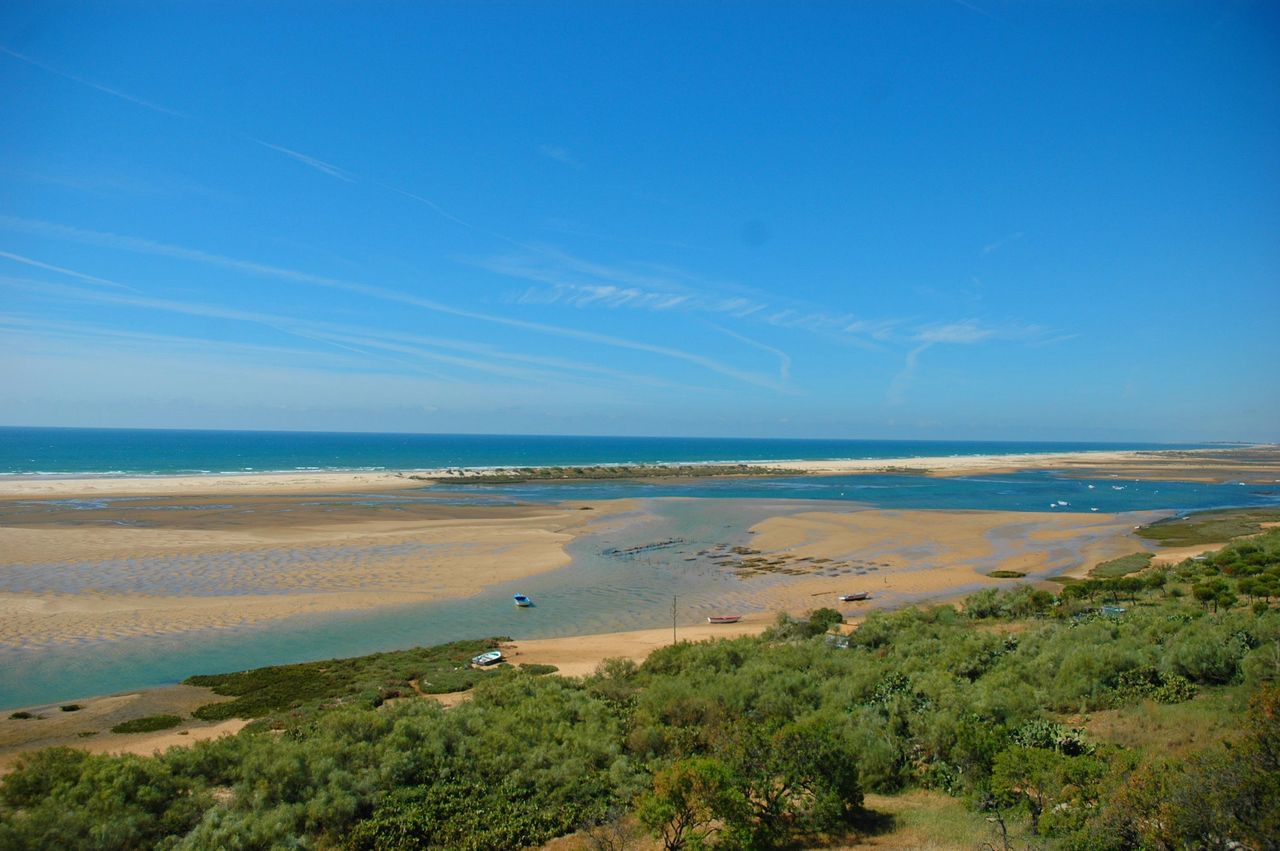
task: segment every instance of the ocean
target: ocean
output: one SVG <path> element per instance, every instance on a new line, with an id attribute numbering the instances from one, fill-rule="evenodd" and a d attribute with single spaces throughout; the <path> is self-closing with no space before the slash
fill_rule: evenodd
<path id="1" fill-rule="evenodd" d="M 0 427 L 0 475 L 60 474 L 131 475 L 220 474 L 256 472 L 435 469 L 453 467 L 479 467 L 852 459 L 917 458 L 1016 453 L 1046 453 L 1103 450 L 1180 449 L 1205 448 L 1207 444 L 897 440 L 479 435 Z"/>

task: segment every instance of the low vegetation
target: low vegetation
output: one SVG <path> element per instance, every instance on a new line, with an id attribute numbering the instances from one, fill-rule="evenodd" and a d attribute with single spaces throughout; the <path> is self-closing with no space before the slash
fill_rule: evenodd
<path id="1" fill-rule="evenodd" d="M 555 481 L 726 477 L 800 475 L 803 471 L 773 467 L 762 467 L 744 464 L 642 464 L 638 465 L 612 465 L 533 467 L 506 469 L 483 472 L 458 470 L 456 475 L 436 478 L 421 476 L 410 477 L 466 484 L 507 484 L 531 481 Z"/>
<path id="2" fill-rule="evenodd" d="M 802 618 L 784 617 L 762 636 L 670 645 L 644 661 L 608 660 L 590 677 L 571 679 L 510 667 L 482 674 L 447 668 L 488 641 L 203 679 L 261 718 L 244 733 L 145 758 L 49 749 L 29 756 L 0 785 L 0 848 L 217 848 L 476 849 L 534 847 L 558 835 L 589 828 L 592 836 L 624 836 L 627 824 L 645 830 L 668 850 L 847 846 L 860 834 L 905 831 L 922 844 L 1059 849 L 1274 847 L 1280 828 L 1280 587 L 1279 529 L 1231 545 L 1204 559 L 1112 578 L 1089 577 L 1052 593 L 1025 586 L 981 591 L 964 604 L 871 614 L 853 634 L 837 635 L 840 613 L 824 609 Z M 387 700 L 388 690 L 445 674 L 474 677 L 473 698 L 450 710 L 428 700 Z"/>
<path id="3" fill-rule="evenodd" d="M 128 734 L 154 732 L 179 726 L 182 722 L 180 716 L 168 714 L 142 717 L 123 722 L 112 727 L 111 732 L 119 734 Z"/>
<path id="4" fill-rule="evenodd" d="M 234 673 L 193 676 L 184 681 L 188 685 L 204 686 L 236 700 L 206 704 L 192 714 L 202 720 L 221 720 L 229 718 L 254 718 L 285 711 L 311 714 L 328 706 L 351 705 L 373 708 L 393 698 L 411 696 L 418 692 L 432 694 L 466 691 L 492 672 L 471 668 L 470 658 L 497 647 L 504 637 L 465 641 L 432 647 L 380 653 L 362 657 L 269 667 Z"/>
<path id="5" fill-rule="evenodd" d="M 1139 552 L 1102 562 L 1090 570 L 1089 576 L 1105 579 L 1110 578 L 1116 578 L 1139 572 L 1149 566 L 1154 554 L 1149 552 Z"/>
<path id="6" fill-rule="evenodd" d="M 1004 569 L 997 569 L 990 572 L 986 575 L 992 578 L 1024 578 L 1027 573 L 1019 571 Z"/>
<path id="7" fill-rule="evenodd" d="M 1280 523 L 1280 508 L 1256 508 L 1252 509 L 1228 509 L 1195 513 L 1187 516 L 1162 520 L 1139 529 L 1137 535 L 1162 546 L 1176 547 L 1218 543 L 1231 540 L 1238 537 L 1257 534 L 1262 531 L 1264 523 Z"/>

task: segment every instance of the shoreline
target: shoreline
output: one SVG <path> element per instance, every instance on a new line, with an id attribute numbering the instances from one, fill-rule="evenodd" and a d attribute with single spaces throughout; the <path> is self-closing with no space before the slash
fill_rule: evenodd
<path id="1" fill-rule="evenodd" d="M 133 475 L 66 473 L 0 474 L 0 499 L 257 494 L 299 494 L 386 491 L 484 482 L 495 477 L 520 477 L 523 471 L 536 471 L 527 481 L 549 482 L 646 478 L 646 471 L 664 479 L 743 475 L 742 468 L 761 471 L 745 475 L 847 475 L 912 474 L 944 477 L 1029 470 L 1053 470 L 1069 474 L 1095 471 L 1137 478 L 1172 478 L 1175 473 L 1187 481 L 1239 480 L 1267 483 L 1280 481 L 1280 444 L 1251 444 L 1222 448 L 1149 450 L 1101 450 L 856 459 L 793 459 L 632 464 L 509 466 L 391 470 L 309 471 Z M 538 476 L 536 472 L 561 469 L 591 470 L 600 475 L 553 477 Z M 695 476 L 672 475 L 669 471 L 694 468 L 718 471 Z"/>

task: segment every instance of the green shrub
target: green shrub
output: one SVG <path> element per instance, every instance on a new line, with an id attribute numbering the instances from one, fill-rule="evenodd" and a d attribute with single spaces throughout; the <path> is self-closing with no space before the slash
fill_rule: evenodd
<path id="1" fill-rule="evenodd" d="M 142 717 L 123 722 L 112 727 L 110 732 L 124 734 L 151 732 L 172 728 L 181 724 L 182 720 L 179 716 L 167 714 Z"/>
<path id="2" fill-rule="evenodd" d="M 557 666 L 549 664 L 533 663 L 524 663 L 519 666 L 519 671 L 533 675 L 546 675 L 555 673 L 559 670 Z"/>
<path id="3" fill-rule="evenodd" d="M 1090 576 L 1102 579 L 1114 579 L 1138 572 L 1148 567 L 1155 554 L 1148 552 L 1138 552 L 1099 563 L 1089 572 Z"/>
<path id="4" fill-rule="evenodd" d="M 230 718 L 255 718 L 308 705 L 357 702 L 367 706 L 378 706 L 387 699 L 413 693 L 409 680 L 417 680 L 420 690 L 429 694 L 463 691 L 496 672 L 475 670 L 468 665 L 472 657 L 498 646 L 501 637 L 481 640 L 461 641 L 434 647 L 380 653 L 362 657 L 268 667 L 235 673 L 195 676 L 186 679 L 185 684 L 209 687 L 217 694 L 237 698 L 231 701 L 209 704 L 199 707 L 192 715 L 202 720 L 222 720 Z"/>
<path id="5" fill-rule="evenodd" d="M 1174 672 L 1161 671 L 1151 664 L 1123 672 L 1118 678 L 1114 688 L 1116 705 L 1122 705 L 1148 699 L 1167 704 L 1177 703 L 1192 699 L 1196 694 L 1196 687 L 1184 677 Z"/>

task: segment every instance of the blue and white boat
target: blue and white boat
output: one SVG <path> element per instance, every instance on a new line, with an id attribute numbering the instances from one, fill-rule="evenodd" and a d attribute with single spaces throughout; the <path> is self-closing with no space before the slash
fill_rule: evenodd
<path id="1" fill-rule="evenodd" d="M 501 651 L 493 650 L 476 656 L 471 659 L 471 664 L 477 666 L 482 667 L 498 663 L 503 660 Z"/>
<path id="2" fill-rule="evenodd" d="M 517 607 L 531 607 L 533 604 L 531 598 L 523 594 L 515 594 L 513 597 L 514 602 Z"/>

